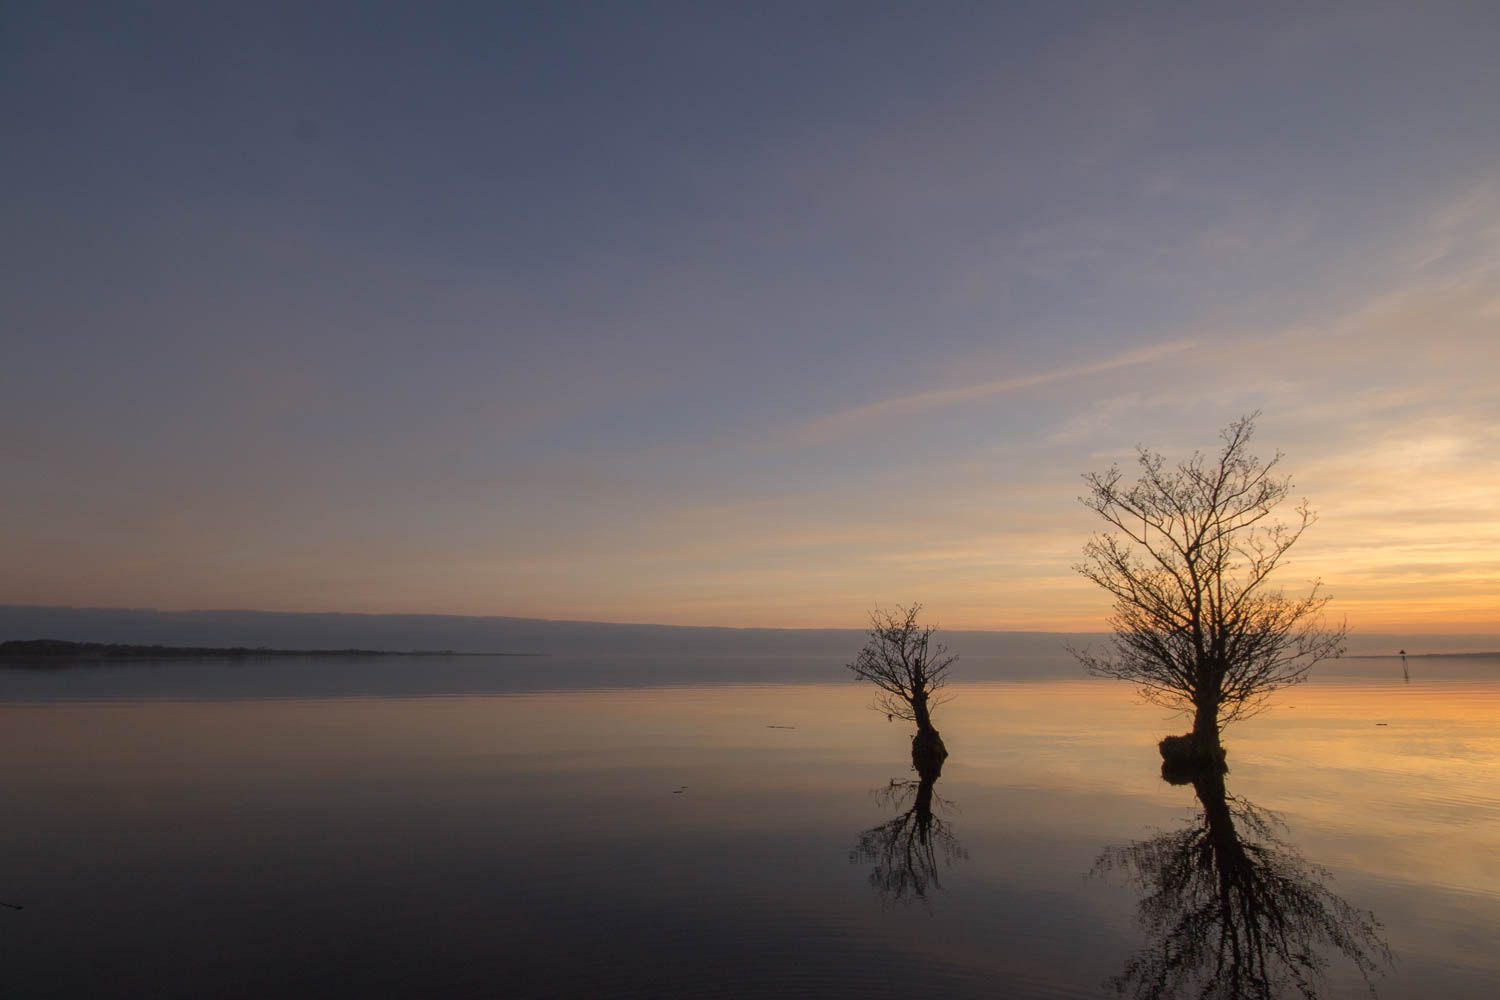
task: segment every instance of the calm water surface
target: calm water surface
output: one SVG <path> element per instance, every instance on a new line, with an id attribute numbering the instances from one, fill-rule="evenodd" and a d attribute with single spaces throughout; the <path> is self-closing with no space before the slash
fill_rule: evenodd
<path id="1" fill-rule="evenodd" d="M 1 671 L 0 902 L 0 935 L 6 991 L 13 996 L 622 996 L 1097 997 L 1136 993 L 1155 956 L 1170 952 L 1228 979 L 1223 882 L 1195 880 L 1199 858 L 1241 858 L 1251 898 L 1230 921 L 1289 921 L 1327 963 L 1310 987 L 1321 997 L 1369 996 L 1361 960 L 1379 997 L 1495 997 L 1500 981 L 1500 659 L 1413 660 L 1409 684 L 1396 660 L 1349 660 L 1228 733 L 1227 812 L 1160 778 L 1155 740 L 1184 726 L 1115 683 L 1087 680 L 1059 663 L 974 673 L 994 678 L 955 685 L 937 720 L 952 754 L 937 781 L 924 788 L 910 768 L 907 731 L 867 709 L 868 694 L 826 663 L 758 684 L 755 664 L 711 663 L 696 675 L 689 663 L 618 670 L 506 657 L 366 661 L 200 662 Z M 1192 995 L 1191 976 L 1153 995 Z"/>

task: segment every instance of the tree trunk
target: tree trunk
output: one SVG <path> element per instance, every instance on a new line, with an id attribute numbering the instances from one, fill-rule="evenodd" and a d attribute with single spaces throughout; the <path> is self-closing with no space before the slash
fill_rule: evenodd
<path id="1" fill-rule="evenodd" d="M 1200 704 L 1195 708 L 1194 723 L 1192 734 L 1194 741 L 1206 748 L 1218 748 L 1220 744 L 1220 736 L 1218 718 L 1218 704 Z"/>
<path id="2" fill-rule="evenodd" d="M 919 731 L 934 731 L 931 720 L 925 695 L 916 695 L 910 702 L 913 713 L 913 718 Z"/>
<path id="3" fill-rule="evenodd" d="M 947 757 L 948 753 L 938 732 L 933 725 L 930 716 L 926 694 L 921 693 L 911 699 L 910 703 L 917 731 L 912 740 L 912 750 L 914 762 L 923 759 L 940 762 Z M 922 771 L 922 764 L 917 764 L 918 771 Z"/>
<path id="4" fill-rule="evenodd" d="M 1181 784 L 1194 781 L 1200 772 L 1220 775 L 1227 770 L 1226 755 L 1220 741 L 1217 703 L 1206 700 L 1197 704 L 1194 714 L 1194 726 L 1189 734 L 1165 737 L 1158 745 L 1163 760 L 1162 777 L 1170 783 Z"/>

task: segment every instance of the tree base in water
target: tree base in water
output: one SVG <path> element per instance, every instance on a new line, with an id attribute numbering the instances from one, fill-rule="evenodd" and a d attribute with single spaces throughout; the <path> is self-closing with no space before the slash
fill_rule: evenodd
<path id="1" fill-rule="evenodd" d="M 920 773 L 923 762 L 931 762 L 939 765 L 948 756 L 948 752 L 938 732 L 932 729 L 924 730 L 919 729 L 912 739 L 912 755 Z"/>
<path id="2" fill-rule="evenodd" d="M 1206 771 L 1222 774 L 1228 772 L 1225 749 L 1215 741 L 1204 740 L 1191 733 L 1179 736 L 1168 736 L 1158 744 L 1163 761 L 1162 777 L 1171 784 L 1187 784 Z"/>

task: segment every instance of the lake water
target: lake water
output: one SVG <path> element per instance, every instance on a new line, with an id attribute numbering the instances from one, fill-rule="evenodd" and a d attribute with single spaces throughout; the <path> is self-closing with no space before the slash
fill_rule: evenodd
<path id="1" fill-rule="evenodd" d="M 0 902 L 0 949 L 9 996 L 962 997 L 1112 997 L 1116 976 L 1154 976 L 1153 955 L 1182 958 L 1182 980 L 1124 982 L 1128 995 L 1195 995 L 1194 977 L 1218 975 L 1227 995 L 1253 995 L 1258 982 L 1297 995 L 1284 967 L 1220 951 L 1246 932 L 1280 930 L 1327 961 L 1309 987 L 1320 997 L 1369 996 L 1361 961 L 1380 997 L 1496 997 L 1500 983 L 1500 658 L 1412 659 L 1406 681 L 1399 659 L 1348 659 L 1228 732 L 1230 845 L 1255 887 L 1236 896 L 1204 874 L 1211 854 L 1224 867 L 1225 829 L 1191 786 L 1163 782 L 1155 740 L 1185 727 L 1120 684 L 1083 678 L 1061 658 L 976 666 L 936 716 L 952 756 L 926 789 L 910 767 L 907 730 L 868 709 L 869 693 L 824 659 L 772 667 L 729 656 L 610 664 L 509 657 L 165 662 L 0 670 Z"/>

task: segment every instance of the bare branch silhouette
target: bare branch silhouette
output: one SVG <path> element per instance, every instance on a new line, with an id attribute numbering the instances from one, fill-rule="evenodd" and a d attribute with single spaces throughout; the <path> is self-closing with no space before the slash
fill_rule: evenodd
<path id="1" fill-rule="evenodd" d="M 1325 627 L 1322 612 L 1328 600 L 1315 580 L 1306 596 L 1293 597 L 1270 585 L 1270 576 L 1316 516 L 1305 500 L 1295 505 L 1290 523 L 1273 520 L 1274 510 L 1291 494 L 1291 479 L 1277 474 L 1281 453 L 1264 462 L 1247 451 L 1258 414 L 1249 414 L 1222 431 L 1223 449 L 1213 459 L 1199 453 L 1169 469 L 1162 455 L 1139 448 L 1140 478 L 1129 484 L 1118 467 L 1084 476 L 1090 491 L 1079 500 L 1109 526 L 1084 546 L 1084 561 L 1074 568 L 1115 597 L 1109 624 L 1115 634 L 1107 651 L 1071 650 L 1092 674 L 1131 681 L 1147 701 L 1193 713 L 1194 727 L 1187 749 L 1196 747 L 1211 756 L 1218 751 L 1220 726 L 1260 711 L 1273 690 L 1305 680 L 1313 664 L 1344 652 L 1345 626 Z"/>
<path id="2" fill-rule="evenodd" d="M 899 812 L 894 818 L 861 834 L 857 845 L 850 853 L 850 862 L 871 864 L 869 881 L 887 902 L 926 901 L 930 890 L 941 889 L 940 871 L 969 856 L 939 812 L 953 807 L 935 793 L 935 784 L 941 772 L 941 761 L 927 760 L 918 765 L 919 780 L 893 780 L 878 793 L 885 803 Z"/>
<path id="3" fill-rule="evenodd" d="M 947 752 L 931 720 L 931 710 L 945 700 L 938 692 L 946 683 L 949 670 L 959 658 L 933 639 L 935 628 L 918 625 L 920 603 L 908 607 L 899 607 L 895 613 L 877 611 L 871 612 L 869 640 L 856 659 L 847 666 L 857 678 L 871 682 L 879 689 L 873 708 L 889 717 L 912 721 L 917 724 L 917 733 L 913 740 L 913 752 L 943 758 Z"/>

